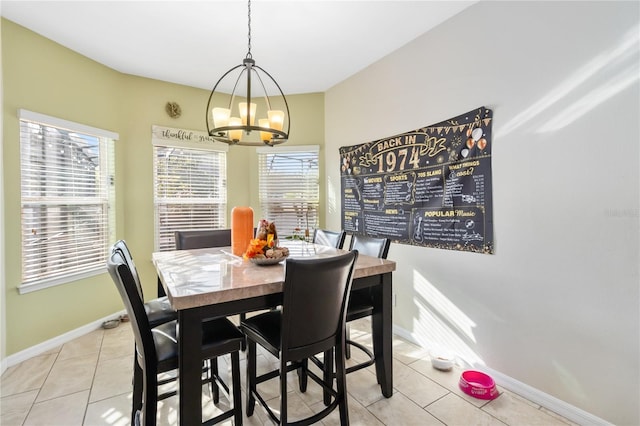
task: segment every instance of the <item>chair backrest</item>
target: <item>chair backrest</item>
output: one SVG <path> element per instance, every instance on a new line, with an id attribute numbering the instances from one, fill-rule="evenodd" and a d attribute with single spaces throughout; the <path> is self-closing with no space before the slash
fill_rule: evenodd
<path id="1" fill-rule="evenodd" d="M 346 236 L 346 231 L 332 231 L 320 229 L 315 229 L 313 237 L 313 243 L 337 248 L 342 250 Z"/>
<path id="2" fill-rule="evenodd" d="M 122 255 L 123 259 L 129 267 L 131 273 L 135 282 L 139 295 L 144 303 L 144 298 L 143 291 L 139 276 L 134 262 L 133 257 L 129 249 L 124 240 L 119 240 L 112 246 L 111 253 L 118 252 Z"/>
<path id="3" fill-rule="evenodd" d="M 287 259 L 285 266 L 285 280 L 283 285 L 281 361 L 286 361 L 303 359 L 329 349 L 341 342 L 344 343 L 345 335 L 346 308 L 351 288 L 354 266 L 359 253 L 355 250 L 344 254 L 331 257 L 310 259 L 300 258 Z"/>
<path id="4" fill-rule="evenodd" d="M 356 250 L 361 254 L 386 259 L 387 257 L 390 245 L 390 238 L 378 238 L 356 234 L 351 237 L 350 250 Z"/>
<path id="5" fill-rule="evenodd" d="M 224 247 L 231 246 L 231 229 L 218 229 L 216 230 L 200 230 L 178 231 L 175 232 L 175 241 L 177 250 L 195 249 L 213 247 Z"/>
<path id="6" fill-rule="evenodd" d="M 143 302 L 139 295 L 136 283 L 131 270 L 121 251 L 113 247 L 112 253 L 107 262 L 107 268 L 119 292 L 131 322 L 139 358 L 146 363 L 156 362 L 157 356 L 150 325 L 148 319 Z"/>

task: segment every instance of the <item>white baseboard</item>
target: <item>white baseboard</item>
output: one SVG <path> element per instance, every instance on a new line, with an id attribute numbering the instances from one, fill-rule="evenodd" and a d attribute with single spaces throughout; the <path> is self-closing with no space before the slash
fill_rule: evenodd
<path id="1" fill-rule="evenodd" d="M 474 368 L 483 371 L 491 376 L 497 384 L 512 392 L 529 400 L 582 426 L 594 425 L 605 425 L 610 426 L 612 424 L 587 412 L 565 402 L 528 385 L 485 366 L 475 365 Z"/>
<path id="2" fill-rule="evenodd" d="M 95 330 L 101 328 L 103 322 L 108 320 L 117 319 L 125 313 L 124 309 L 123 311 L 113 314 L 83 326 L 31 347 L 11 355 L 2 360 L 2 374 L 8 368 L 26 360 L 39 355 Z"/>
<path id="3" fill-rule="evenodd" d="M 612 426 L 610 423 L 594 415 L 543 392 L 486 366 L 475 364 L 473 368 L 483 371 L 492 376 L 492 377 L 498 385 L 512 392 L 549 410 L 562 416 L 571 421 L 584 426 L 590 425 L 607 426 Z M 413 343 L 426 349 L 431 349 L 417 338 L 414 334 L 398 326 L 394 325 L 393 332 L 397 335 Z"/>

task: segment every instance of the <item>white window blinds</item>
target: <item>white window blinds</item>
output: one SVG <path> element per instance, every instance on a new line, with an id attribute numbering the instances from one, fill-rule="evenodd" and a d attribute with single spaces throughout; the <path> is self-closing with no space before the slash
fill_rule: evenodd
<path id="1" fill-rule="evenodd" d="M 226 152 L 194 149 L 175 146 L 154 145 L 154 188 L 156 243 L 156 248 L 161 251 L 175 249 L 175 231 L 194 229 L 217 229 L 226 227 L 226 196 L 227 192 L 226 173 Z"/>
<path id="2" fill-rule="evenodd" d="M 27 292 L 104 272 L 108 248 L 113 240 L 115 227 L 114 160 L 114 141 L 118 136 L 114 133 L 20 109 L 21 186 L 22 274 L 21 292 Z"/>
<path id="3" fill-rule="evenodd" d="M 317 146 L 301 146 L 297 147 L 258 149 L 259 161 L 259 196 L 262 212 L 265 218 L 271 221 L 275 221 L 280 238 L 292 235 L 296 229 L 303 230 L 316 228 L 318 221 L 319 191 L 319 171 L 318 156 L 319 150 Z"/>

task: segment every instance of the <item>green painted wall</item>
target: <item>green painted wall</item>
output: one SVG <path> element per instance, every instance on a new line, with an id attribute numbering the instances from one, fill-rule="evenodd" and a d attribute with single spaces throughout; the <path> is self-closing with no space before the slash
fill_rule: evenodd
<path id="1" fill-rule="evenodd" d="M 135 257 L 147 297 L 155 295 L 156 277 L 150 259 L 154 248 L 151 125 L 157 125 L 205 131 L 204 114 L 209 91 L 123 74 L 76 53 L 7 20 L 2 19 L 2 57 L 4 141 L 3 164 L 5 200 L 5 245 L 12 250 L 5 250 L 6 355 L 10 355 L 124 309 L 108 273 L 94 277 L 22 295 L 16 290 L 20 283 L 20 203 L 19 128 L 17 110 L 21 108 L 117 132 L 120 136 L 116 148 L 117 237 L 126 239 Z M 228 156 L 228 221 L 231 208 L 236 205 L 252 205 L 258 220 L 260 215 L 257 191 L 257 157 L 253 147 L 231 147 Z M 324 145 L 324 94 L 313 94 L 288 96 L 292 125 L 289 145 L 317 144 Z M 167 101 L 179 102 L 183 115 L 177 119 L 170 118 L 164 111 Z M 324 166 L 321 162 L 321 182 L 324 182 Z"/>

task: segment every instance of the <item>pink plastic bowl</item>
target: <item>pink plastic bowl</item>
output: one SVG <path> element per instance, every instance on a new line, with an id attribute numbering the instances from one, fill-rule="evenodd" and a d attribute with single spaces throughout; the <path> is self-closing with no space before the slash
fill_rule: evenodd
<path id="1" fill-rule="evenodd" d="M 499 394 L 494 381 L 491 377 L 484 373 L 472 370 L 467 370 L 462 373 L 459 382 L 459 386 L 462 391 L 471 396 L 480 399 L 491 400 L 497 397 Z"/>

